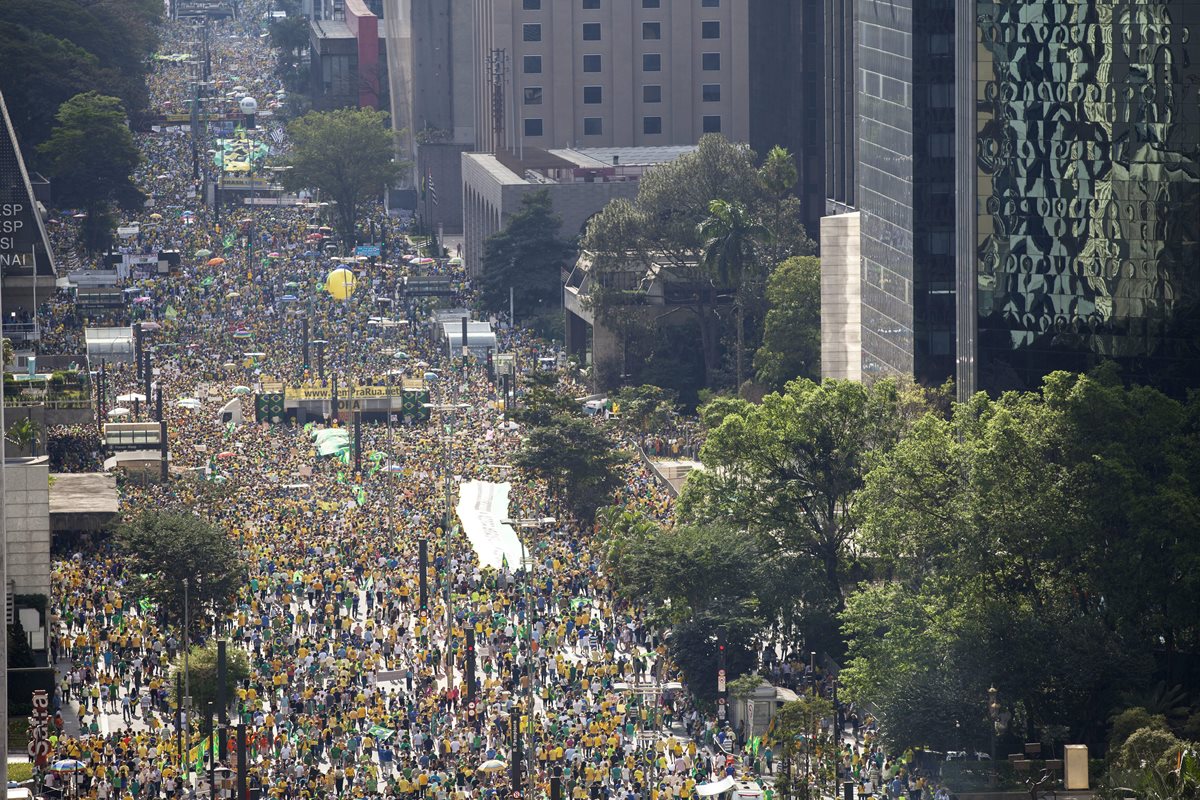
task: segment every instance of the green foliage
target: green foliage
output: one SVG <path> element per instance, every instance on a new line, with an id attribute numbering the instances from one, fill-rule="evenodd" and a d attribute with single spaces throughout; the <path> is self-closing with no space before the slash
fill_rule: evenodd
<path id="1" fill-rule="evenodd" d="M 557 379 L 554 373 L 536 372 L 530 375 L 529 384 L 519 397 L 518 407 L 509 414 L 512 419 L 525 425 L 535 427 L 552 425 L 561 416 L 581 416 L 582 412 L 580 407 L 574 399 L 557 390 Z"/>
<path id="2" fill-rule="evenodd" d="M 285 86 L 291 91 L 301 91 L 306 75 L 301 64 L 309 43 L 309 26 L 307 18 L 298 15 L 272 20 L 268 29 L 272 47 L 278 51 L 276 69 L 276 74 L 285 82 Z"/>
<path id="3" fill-rule="evenodd" d="M 758 595 L 771 566 L 755 540 L 718 526 L 690 525 L 666 529 L 633 513 L 610 509 L 601 519 L 601 529 L 607 538 L 605 565 L 619 594 L 647 604 L 652 609 L 651 620 L 666 630 L 671 657 L 680 667 L 694 695 L 710 701 L 716 697 L 715 677 L 721 641 L 725 643 L 727 672 L 733 677 L 754 669 L 758 641 L 766 621 L 758 612 L 760 601 Z"/>
<path id="4" fill-rule="evenodd" d="M 1161 730 L 1168 730 L 1167 722 L 1164 716 L 1151 714 L 1145 708 L 1133 707 L 1124 710 L 1113 716 L 1108 739 L 1109 752 L 1115 752 L 1119 751 L 1131 734 L 1139 730 L 1149 728 Z"/>
<path id="5" fill-rule="evenodd" d="M 49 139 L 38 148 L 54 181 L 56 200 L 60 205 L 84 208 L 88 215 L 82 227 L 83 244 L 92 252 L 107 244 L 111 222 L 109 215 L 112 203 L 130 210 L 142 207 L 144 196 L 134 183 L 132 175 L 141 157 L 132 137 L 121 101 L 116 98 L 90 92 L 72 97 L 60 107 L 56 116 L 58 123 Z"/>
<path id="6" fill-rule="evenodd" d="M 818 379 L 820 371 L 820 261 L 815 256 L 797 256 L 784 261 L 770 275 L 766 290 L 766 297 L 769 307 L 765 319 L 762 345 L 753 357 L 758 380 L 776 391 L 782 390 L 788 381 L 795 378 Z"/>
<path id="7" fill-rule="evenodd" d="M 800 613 L 813 633 L 832 630 L 831 615 L 843 606 L 843 587 L 855 558 L 850 545 L 859 521 L 855 499 L 873 462 L 899 438 L 903 424 L 897 412 L 898 394 L 894 383 L 883 380 L 869 387 L 853 382 L 827 381 L 819 385 L 806 381 L 792 381 L 784 393 L 768 395 L 760 406 L 741 401 L 721 400 L 703 410 L 702 419 L 710 431 L 700 457 L 706 469 L 689 476 L 680 499 L 679 514 L 683 520 L 709 520 L 748 532 L 787 560 L 792 589 L 780 592 L 777 613 L 784 616 Z M 837 639 L 820 641 L 818 649 L 839 650 Z"/>
<path id="8" fill-rule="evenodd" d="M 8 666 L 12 668 L 27 668 L 36 666 L 35 658 L 22 623 L 18 615 L 14 615 L 13 621 L 8 630 Z"/>
<path id="9" fill-rule="evenodd" d="M 3 349 L 2 356 L 3 360 L 0 366 L 5 368 L 12 364 L 15 359 L 15 355 L 12 341 L 7 338 L 3 338 Z"/>
<path id="10" fill-rule="evenodd" d="M 955 408 L 950 419 L 931 413 L 920 419 L 870 473 L 855 505 L 863 522 L 857 543 L 870 555 L 883 580 L 864 586 L 850 599 L 843 621 L 850 659 L 843 674 L 850 693 L 875 703 L 887 736 L 895 743 L 950 747 L 944 721 L 958 719 L 978 747 L 987 729 L 981 711 L 988 686 L 995 683 L 1022 736 L 1067 725 L 1072 740 L 1101 743 L 1110 710 L 1130 706 L 1116 697 L 1121 687 L 1140 686 L 1153 673 L 1149 654 L 1158 649 L 1169 666 L 1178 647 L 1196 648 L 1198 540 L 1178 533 L 1197 529 L 1197 401 L 1184 405 L 1146 388 L 1127 389 L 1105 378 L 1056 373 L 1047 377 L 1041 393 L 1009 394 L 993 401 L 981 395 Z M 1169 711 L 1182 720 L 1182 697 L 1162 685 L 1140 704 L 1152 715 Z"/>
<path id="11" fill-rule="evenodd" d="M 42 426 L 30 417 L 24 417 L 16 420 L 10 424 L 5 439 L 17 447 L 19 451 L 28 453 L 33 456 L 37 456 L 37 445 L 42 432 Z"/>
<path id="12" fill-rule="evenodd" d="M 344 248 L 353 247 L 359 203 L 381 194 L 399 174 L 401 165 L 393 161 L 393 139 L 384 124 L 386 114 L 369 109 L 342 109 L 328 112 L 311 112 L 288 123 L 288 133 L 293 144 L 287 163 L 292 168 L 282 173 L 284 186 L 292 191 L 315 187 L 336 203 L 337 228 Z"/>
<path id="13" fill-rule="evenodd" d="M 116 544 L 126 559 L 129 572 L 137 577 L 132 588 L 134 596 L 147 596 L 166 612 L 171 622 L 182 625 L 184 617 L 185 581 L 193 630 L 207 629 L 201 621 L 229 608 L 235 592 L 245 573 L 239 552 L 225 532 L 208 524 L 198 516 L 157 512 L 146 512 L 120 526 L 116 533 Z"/>
<path id="14" fill-rule="evenodd" d="M 572 247 L 557 237 L 562 221 L 554 212 L 548 190 L 543 190 L 523 196 L 521 207 L 510 219 L 504 229 L 488 238 L 484 244 L 480 300 L 483 307 L 491 312 L 506 312 L 509 308 L 509 290 L 513 290 L 513 308 L 519 320 L 557 306 L 561 289 L 561 271 L 571 254 Z"/>
<path id="15" fill-rule="evenodd" d="M 1128 736 L 1115 755 L 1112 765 L 1118 770 L 1126 770 L 1143 769 L 1149 767 L 1162 771 L 1169 771 L 1175 768 L 1177 755 L 1184 744 L 1170 732 L 1154 726 L 1138 729 Z"/>
<path id="16" fill-rule="evenodd" d="M 188 683 L 194 707 L 204 714 L 210 702 L 215 704 L 217 699 L 217 648 L 215 640 L 206 644 L 194 646 L 189 650 L 187 667 Z M 250 665 L 245 651 L 238 647 L 228 646 L 226 661 L 227 684 L 226 699 L 231 705 L 237 700 L 237 685 L 250 677 Z M 183 680 L 184 660 L 182 653 L 171 663 L 170 696 L 173 703 L 178 703 L 178 690 Z"/>
<path id="17" fill-rule="evenodd" d="M 559 413 L 527 431 L 521 445 L 512 458 L 512 465 L 528 474 L 545 481 L 552 495 L 562 499 L 578 520 L 590 521 L 600 507 L 605 506 L 621 482 L 618 466 L 627 459 L 626 455 L 616 450 L 606 432 L 591 421 L 577 416 Z"/>
<path id="18" fill-rule="evenodd" d="M 772 195 L 781 198 L 787 195 L 796 185 L 798 181 L 798 171 L 794 158 L 783 146 L 775 145 L 767 154 L 763 164 L 759 170 L 759 175 L 766 190 Z"/>
<path id="19" fill-rule="evenodd" d="M 0 86 L 15 127 L 27 153 L 48 139 L 59 106 L 75 95 L 93 91 L 119 96 L 125 109 L 135 117 L 144 110 L 149 100 L 145 82 L 148 58 L 157 45 L 156 25 L 162 15 L 162 4 L 146 0 L 7 0 L 0 4 Z"/>
<path id="20" fill-rule="evenodd" d="M 636 387 L 626 387 L 617 392 L 612 398 L 619 407 L 619 413 L 625 425 L 634 430 L 645 433 L 661 429 L 667 424 L 674 409 L 675 393 L 654 385 L 646 384 Z"/>
<path id="21" fill-rule="evenodd" d="M 834 708 L 832 702 L 820 696 L 803 696 L 798 700 L 784 704 L 776 713 L 767 741 L 777 747 L 778 758 L 783 766 L 776 781 L 776 788 L 785 796 L 809 799 L 836 795 L 836 767 L 839 744 L 821 723 L 834 717 Z"/>
<path id="22" fill-rule="evenodd" d="M 719 306 L 730 304 L 718 295 L 720 288 L 738 290 L 738 286 L 714 287 L 712 271 L 703 264 L 706 238 L 716 238 L 701 231 L 701 223 L 713 217 L 712 204 L 716 199 L 738 210 L 739 234 L 762 224 L 771 237 L 760 237 L 754 249 L 741 250 L 740 262 L 717 267 L 731 278 L 761 273 L 758 263 L 777 263 L 792 255 L 810 254 L 813 247 L 799 223 L 792 197 L 779 198 L 768 193 L 755 167 L 753 150 L 715 135 L 703 136 L 696 151 L 657 167 L 642 177 L 635 200 L 614 200 L 590 220 L 581 244 L 595 256 L 590 296 L 596 317 L 627 339 L 652 328 L 638 303 L 638 290 L 629 288 L 625 273 L 632 268 L 649 269 L 652 264 L 664 265 L 671 282 L 696 289 L 691 300 L 681 306 L 695 318 L 698 328 L 698 351 L 703 357 L 703 384 L 710 387 L 718 385 L 722 359 L 722 328 L 727 326 L 715 312 Z M 750 287 L 742 302 L 747 310 L 754 306 L 756 290 Z"/>

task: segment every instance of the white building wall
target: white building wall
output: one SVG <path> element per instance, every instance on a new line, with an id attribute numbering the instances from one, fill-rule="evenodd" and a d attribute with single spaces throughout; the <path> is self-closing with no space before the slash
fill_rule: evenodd
<path id="1" fill-rule="evenodd" d="M 820 231 L 821 260 L 821 378 L 862 380 L 862 368 L 860 217 L 859 212 L 822 217 Z"/>
<path id="2" fill-rule="evenodd" d="M 7 524 L 8 550 L 8 577 L 13 582 L 15 594 L 43 594 L 48 596 L 50 592 L 50 570 L 49 477 L 48 460 L 45 456 L 33 459 L 9 459 L 5 468 L 5 487 L 3 503 Z"/>

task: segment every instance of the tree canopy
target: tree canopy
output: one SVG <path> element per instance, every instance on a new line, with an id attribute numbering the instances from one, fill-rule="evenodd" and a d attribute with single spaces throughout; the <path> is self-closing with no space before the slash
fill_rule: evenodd
<path id="1" fill-rule="evenodd" d="M 481 305 L 490 312 L 508 312 L 511 288 L 514 312 L 520 320 L 552 310 L 558 312 L 562 268 L 572 253 L 572 247 L 557 237 L 562 221 L 554 212 L 548 191 L 541 190 L 522 197 L 521 207 L 510 219 L 504 229 L 488 238 L 484 243 L 480 296 Z"/>
<path id="2" fill-rule="evenodd" d="M 93 252 L 106 244 L 111 226 L 110 207 L 114 203 L 126 209 L 141 208 L 145 198 L 131 177 L 140 160 L 140 154 L 134 141 L 120 99 L 90 92 L 74 97 L 61 105 L 56 116 L 58 123 L 49 139 L 39 147 L 50 175 L 54 178 L 57 202 L 62 205 L 83 208 L 88 213 L 82 231 L 85 246 Z"/>
<path id="3" fill-rule="evenodd" d="M 615 449 L 606 431 L 589 419 L 567 413 L 555 413 L 541 424 L 527 430 L 520 447 L 513 456 L 512 465 L 528 474 L 546 482 L 552 496 L 562 499 L 578 519 L 590 522 L 598 509 L 608 503 L 621 482 L 618 466 L 627 459 L 625 454 Z"/>
<path id="4" fill-rule="evenodd" d="M 117 545 L 129 564 L 130 573 L 139 576 L 135 590 L 157 605 L 171 622 L 182 625 L 184 617 L 185 589 L 193 628 L 202 629 L 200 621 L 227 610 L 244 573 L 241 556 L 226 532 L 211 525 L 196 515 L 159 512 L 147 512 L 120 526 L 116 534 Z"/>
<path id="5" fill-rule="evenodd" d="M 392 136 L 384 126 L 385 114 L 374 110 L 346 108 L 327 112 L 311 112 L 288 123 L 288 133 L 293 145 L 285 164 L 291 168 L 282 173 L 284 186 L 293 191 L 308 188 L 318 189 L 337 204 L 337 229 L 344 248 L 353 248 L 359 203 L 382 193 L 397 177 L 402 166 L 393 161 Z"/>
<path id="6" fill-rule="evenodd" d="M 777 266 L 768 279 L 766 294 L 768 309 L 765 317 L 762 345 L 755 354 L 753 363 L 759 381 L 774 391 L 782 390 L 787 382 L 795 378 L 818 379 L 820 372 L 820 261 L 814 256 L 797 256 L 786 260 Z"/>

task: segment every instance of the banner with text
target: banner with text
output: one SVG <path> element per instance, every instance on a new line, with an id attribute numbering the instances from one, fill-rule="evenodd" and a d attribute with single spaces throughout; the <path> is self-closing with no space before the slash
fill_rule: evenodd
<path id="1" fill-rule="evenodd" d="M 476 553 L 481 566 L 499 569 L 506 567 L 515 571 L 520 565 L 522 556 L 521 541 L 512 527 L 501 522 L 508 518 L 508 498 L 511 484 L 482 481 L 467 481 L 460 484 L 458 504 L 456 510 L 464 532 Z"/>

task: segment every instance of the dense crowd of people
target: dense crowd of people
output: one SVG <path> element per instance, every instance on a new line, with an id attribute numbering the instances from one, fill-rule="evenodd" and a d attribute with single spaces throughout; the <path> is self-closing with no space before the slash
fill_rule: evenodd
<path id="1" fill-rule="evenodd" d="M 510 516 L 556 521 L 521 533 L 530 551 L 528 562 L 485 570 L 462 535 L 443 536 L 445 478 L 508 480 L 504 462 L 520 434 L 500 413 L 501 397 L 482 366 L 448 358 L 428 320 L 428 303 L 403 297 L 397 279 L 420 268 L 455 275 L 461 305 L 470 301 L 471 283 L 449 259 L 418 267 L 401 226 L 378 207 L 366 209 L 363 224 L 389 240 L 388 263 L 353 263 L 360 284 L 347 301 L 334 300 L 322 287 L 327 274 L 340 264 L 327 250 L 321 207 L 306 204 L 215 209 L 205 204 L 193 169 L 191 132 L 170 128 L 136 135 L 144 159 L 136 177 L 154 203 L 120 247 L 133 254 L 177 250 L 184 256 L 178 273 L 163 277 L 135 272 L 123 288 L 132 298 L 111 322 L 154 321 L 149 340 L 155 386 L 162 391 L 173 467 L 169 483 L 121 481 L 121 517 L 158 509 L 197 515 L 228 532 L 240 549 L 248 575 L 231 609 L 203 622 L 199 639 L 224 638 L 246 654 L 251 673 L 233 689 L 233 722 L 248 725 L 249 786 L 271 797 L 431 798 L 461 800 L 513 794 L 509 770 L 480 767 L 528 754 L 538 797 L 560 776 L 565 798 L 690 798 L 696 785 L 737 770 L 741 760 L 724 754 L 729 734 L 694 708 L 687 692 L 661 687 L 678 676 L 640 607 L 613 598 L 590 527 L 578 524 L 536 481 L 518 481 L 511 492 Z M 78 772 L 48 774 L 48 786 L 98 800 L 175 797 L 204 776 L 189 774 L 204 746 L 196 714 L 179 742 L 171 686 L 182 649 L 181 633 L 131 590 L 133 577 L 109 545 L 101 545 L 65 555 L 52 567 L 51 651 L 61 670 L 51 760 L 78 759 Z M 432 403 L 470 406 L 439 412 L 431 422 L 364 424 L 362 467 L 317 455 L 314 434 L 348 422 L 326 412 L 309 421 L 255 422 L 252 389 L 268 382 L 309 383 L 336 378 L 340 385 L 426 380 Z M 268 3 L 251 1 L 239 19 L 210 24 L 214 93 L 280 97 L 261 27 Z M 669 521 L 671 499 L 643 465 L 630 461 L 616 502 Z M 51 431 L 51 457 L 64 472 L 95 469 L 101 448 L 93 431 L 73 428 Z M 61 296 L 43 306 L 47 351 L 78 352 L 85 319 Z M 150 77 L 152 100 L 160 110 L 184 108 L 192 76 L 187 64 L 163 59 Z M 555 349 L 518 327 L 499 327 L 499 348 L 516 356 L 521 371 L 535 370 Z M 132 365 L 109 364 L 104 409 L 143 386 Z M 427 538 L 433 573 L 428 609 L 418 608 L 418 542 Z M 186 25 L 164 25 L 162 52 L 188 53 L 196 35 Z M 645 444 L 665 456 L 695 456 L 695 438 L 691 433 Z M 466 703 L 467 631 L 477 644 L 476 705 Z M 53 225 L 55 247 L 70 252 L 77 220 L 66 214 Z M 243 404 L 244 424 L 220 422 L 216 412 L 232 399 Z M 845 764 L 861 766 L 870 753 L 850 744 Z M 142 401 L 129 419 L 150 419 L 154 404 Z M 629 683 L 655 684 L 658 692 L 628 692 Z M 563 389 L 586 394 L 563 372 Z M 305 364 L 303 336 L 306 322 L 311 346 Z M 86 264 L 74 251 L 63 262 Z"/>

